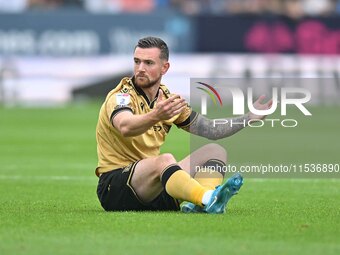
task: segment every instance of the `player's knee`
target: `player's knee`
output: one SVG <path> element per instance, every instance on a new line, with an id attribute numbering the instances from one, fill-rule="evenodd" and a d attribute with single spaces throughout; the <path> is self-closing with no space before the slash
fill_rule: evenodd
<path id="1" fill-rule="evenodd" d="M 209 158 L 214 159 L 218 159 L 224 161 L 228 160 L 227 159 L 227 152 L 225 148 L 218 144 L 213 143 L 209 143 L 211 144 L 208 144 L 203 147 L 206 152 L 206 156 L 207 154 Z"/>
<path id="2" fill-rule="evenodd" d="M 159 157 L 159 160 L 167 165 L 173 164 L 176 163 L 176 159 L 175 158 L 172 154 L 168 153 L 163 153 L 165 154 L 161 154 Z"/>
<path id="3" fill-rule="evenodd" d="M 159 166 L 159 171 L 163 171 L 164 169 L 170 165 L 178 163 L 177 162 L 175 158 L 172 154 L 168 153 L 164 153 L 164 154 L 159 155 L 157 161 L 157 166 Z"/>

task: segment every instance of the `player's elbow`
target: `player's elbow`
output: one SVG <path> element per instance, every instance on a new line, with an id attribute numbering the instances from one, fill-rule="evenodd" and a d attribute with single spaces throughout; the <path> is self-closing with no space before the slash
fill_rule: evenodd
<path id="1" fill-rule="evenodd" d="M 209 140 L 215 141 L 220 139 L 220 137 L 212 135 L 208 135 L 204 137 L 207 138 Z"/>
<path id="2" fill-rule="evenodd" d="M 222 135 L 218 133 L 214 132 L 207 132 L 199 135 L 209 140 L 215 141 L 220 139 L 228 137 L 230 135 Z"/>
<path id="3" fill-rule="evenodd" d="M 207 139 L 214 141 L 221 139 L 219 137 L 211 136 Z"/>
<path id="4" fill-rule="evenodd" d="M 133 131 L 134 130 L 132 130 L 127 126 L 123 126 L 119 128 L 118 129 L 123 137 L 130 137 L 135 135 Z"/>

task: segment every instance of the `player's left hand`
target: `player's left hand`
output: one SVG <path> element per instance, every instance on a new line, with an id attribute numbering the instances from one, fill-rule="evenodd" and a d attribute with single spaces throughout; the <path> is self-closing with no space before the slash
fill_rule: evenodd
<path id="1" fill-rule="evenodd" d="M 271 98 L 268 102 L 263 102 L 265 98 L 265 95 L 261 95 L 254 103 L 253 105 L 255 109 L 260 110 L 267 110 L 271 108 L 273 101 Z M 251 112 L 248 113 L 249 119 L 254 120 L 260 120 L 264 119 L 267 115 L 257 115 Z"/>
<path id="2" fill-rule="evenodd" d="M 154 114 L 158 120 L 166 120 L 170 119 L 176 115 L 181 113 L 185 108 L 187 105 L 185 99 L 178 95 L 174 94 L 170 96 L 170 97 L 166 99 L 163 94 L 162 90 L 160 88 L 156 105 L 153 110 Z"/>

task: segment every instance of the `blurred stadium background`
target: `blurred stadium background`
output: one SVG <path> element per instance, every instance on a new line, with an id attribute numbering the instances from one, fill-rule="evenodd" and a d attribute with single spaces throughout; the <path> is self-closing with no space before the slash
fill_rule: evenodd
<path id="1" fill-rule="evenodd" d="M 22 105 L 60 105 L 79 99 L 98 97 L 102 98 L 123 75 L 130 75 L 132 68 L 132 52 L 138 38 L 149 35 L 160 36 L 168 42 L 171 52 L 171 69 L 163 80 L 172 90 L 185 96 L 189 95 L 189 77 L 302 77 L 307 78 L 325 77 L 333 79 L 324 89 L 318 88 L 314 97 L 320 103 L 337 103 L 340 91 L 339 73 L 340 69 L 340 1 L 332 0 L 171 0 L 14 0 L 10 1 L 0 0 L 0 103 L 5 106 Z M 318 94 L 326 91 L 326 96 Z"/>
<path id="2" fill-rule="evenodd" d="M 97 162 L 96 153 L 95 130 L 99 108 L 106 94 L 123 76 L 132 74 L 132 58 L 133 48 L 140 37 L 151 35 L 161 37 L 169 44 L 171 68 L 162 81 L 174 92 L 190 97 L 190 78 L 208 78 L 225 77 L 240 78 L 246 86 L 256 85 L 252 78 L 270 78 L 264 89 L 276 86 L 307 87 L 312 93 L 311 106 L 312 118 L 306 118 L 296 109 L 288 116 L 299 120 L 299 128 L 266 127 L 254 130 L 248 129 L 227 140 L 228 157 L 231 164 L 251 164 L 268 163 L 275 164 L 316 163 L 339 164 L 340 136 L 339 102 L 340 92 L 340 0 L 89 0 L 0 0 L 0 254 L 239 254 L 340 254 L 339 235 L 340 192 L 339 179 L 247 179 L 242 191 L 229 205 L 227 214 L 220 217 L 164 213 L 105 213 L 97 200 L 95 168 Z M 162 151 L 172 151 L 177 158 L 181 158 L 189 152 L 190 137 L 174 127 Z"/>

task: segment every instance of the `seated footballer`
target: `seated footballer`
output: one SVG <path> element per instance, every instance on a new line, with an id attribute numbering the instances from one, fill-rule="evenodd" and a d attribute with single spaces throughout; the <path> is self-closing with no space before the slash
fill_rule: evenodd
<path id="1" fill-rule="evenodd" d="M 213 167 L 213 169 L 224 169 L 227 161 L 227 152 L 222 146 L 212 143 L 205 145 L 178 162 L 171 153 L 160 154 L 160 147 L 164 142 L 170 127 L 174 125 L 187 132 L 213 140 L 225 138 L 234 134 L 243 129 L 246 125 L 218 125 L 214 127 L 211 120 L 193 110 L 181 96 L 170 93 L 166 86 L 161 83 L 162 76 L 166 74 L 170 66 L 169 59 L 169 51 L 167 45 L 162 39 L 154 37 L 147 37 L 139 40 L 134 50 L 134 76 L 123 78 L 116 88 L 109 92 L 100 110 L 96 133 L 98 160 L 96 174 L 99 178 L 97 190 L 97 194 L 102 207 L 108 211 L 175 211 L 180 210 L 187 213 L 202 213 L 217 214 L 224 213 L 228 202 L 233 195 L 237 193 L 243 183 L 243 177 L 237 173 L 224 182 L 224 171 L 213 171 L 207 176 L 205 171 L 196 171 L 189 166 Z M 266 117 L 249 113 L 242 116 L 233 118 L 227 123 L 246 123 L 250 120 L 260 120 Z M 260 96 L 254 103 L 254 107 L 259 110 L 265 110 L 270 108 L 272 101 L 262 103 L 264 96 Z"/>

